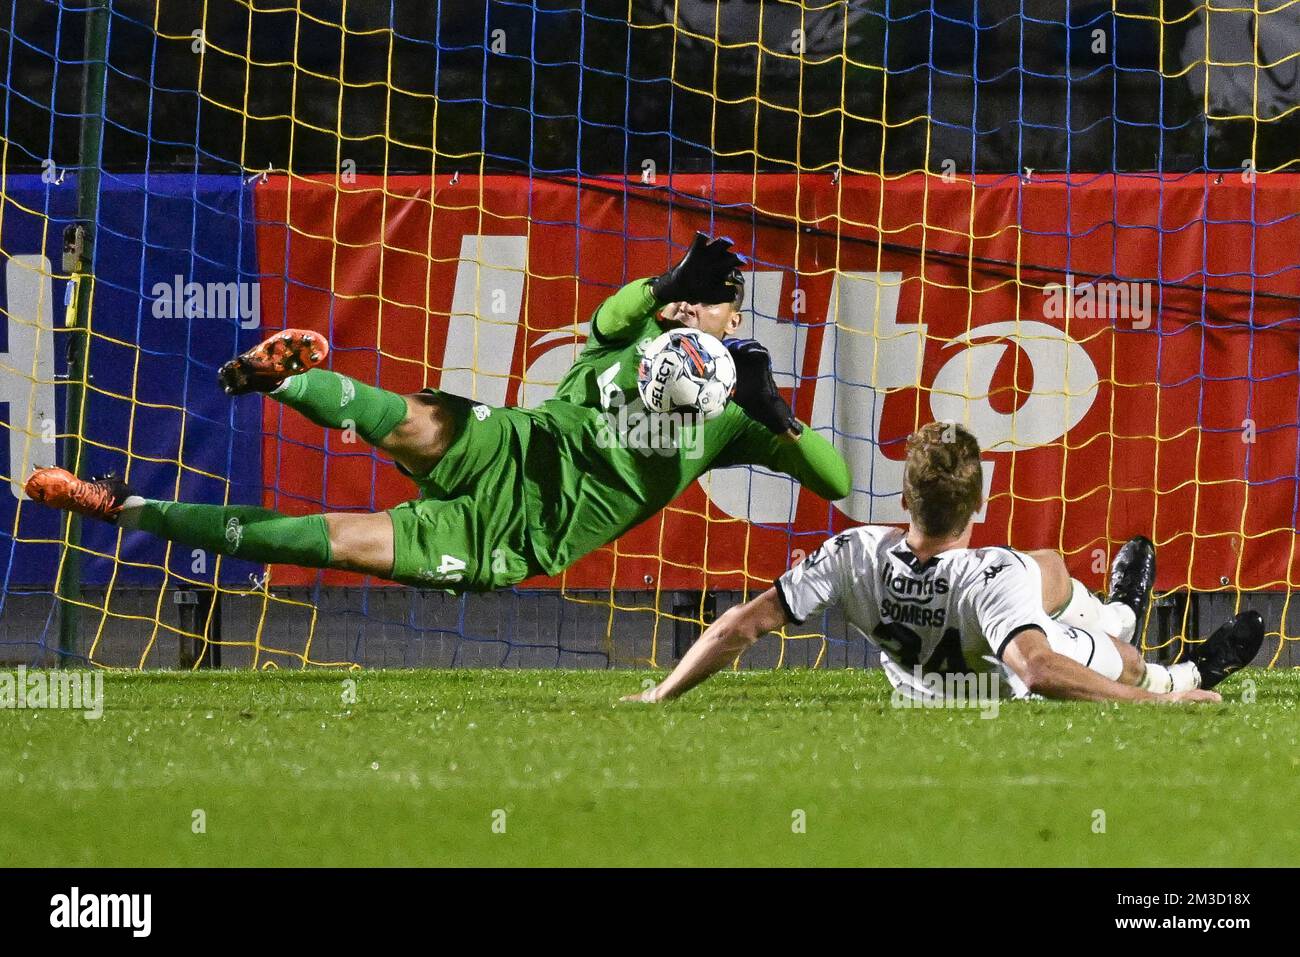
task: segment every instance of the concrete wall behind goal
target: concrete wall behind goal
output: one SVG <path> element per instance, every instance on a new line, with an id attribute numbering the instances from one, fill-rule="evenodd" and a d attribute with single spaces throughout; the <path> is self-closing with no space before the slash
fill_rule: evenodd
<path id="1" fill-rule="evenodd" d="M 309 588 L 272 589 L 279 601 L 266 602 L 261 593 L 222 596 L 222 668 L 244 668 L 269 662 L 283 668 L 299 667 L 304 651 L 315 664 L 354 662 L 373 668 L 583 668 L 646 667 L 653 651 L 658 666 L 671 667 L 698 629 L 670 618 L 676 605 L 680 618 L 697 613 L 699 593 L 661 593 L 656 616 L 654 592 L 505 592 L 457 597 L 440 592 L 395 588 L 328 588 L 314 595 Z M 181 618 L 171 590 L 160 596 L 157 589 L 114 588 L 108 603 L 109 616 L 90 608 L 82 610 L 80 655 L 94 646 L 96 663 L 120 667 L 177 668 L 180 663 L 178 635 L 154 622 L 177 628 Z M 765 637 L 743 658 L 742 667 L 878 667 L 878 654 L 866 639 L 833 610 L 825 625 L 826 639 Z M 51 593 L 9 593 L 0 616 L 0 665 L 52 663 L 56 660 L 57 624 Z M 1234 610 L 1231 595 L 1200 595 L 1200 634 L 1208 634 Z M 1270 631 L 1277 631 L 1286 593 L 1258 593 L 1245 596 L 1241 606 L 1260 610 Z M 1300 667 L 1300 641 L 1286 641 L 1277 666 Z M 1300 602 L 1291 602 L 1284 633 L 1300 634 Z M 738 592 L 718 592 L 715 607 L 719 613 L 742 599 Z M 1277 638 L 1268 638 L 1256 664 L 1266 665 L 1276 652 Z M 87 604 L 103 609 L 106 598 L 102 590 L 86 592 Z M 791 633 L 815 635 L 822 626 L 815 621 Z M 308 649 L 312 600 L 316 606 L 315 630 Z M 254 639 L 261 643 L 255 660 Z"/>

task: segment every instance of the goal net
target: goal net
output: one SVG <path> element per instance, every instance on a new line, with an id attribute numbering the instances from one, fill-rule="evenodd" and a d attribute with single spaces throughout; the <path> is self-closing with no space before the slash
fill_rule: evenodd
<path id="1" fill-rule="evenodd" d="M 710 616 L 760 590 L 830 534 L 856 524 L 905 522 L 900 497 L 904 437 L 931 419 L 966 423 L 986 450 L 977 542 L 1061 550 L 1075 576 L 1100 591 L 1116 547 L 1136 533 L 1157 542 L 1160 573 L 1147 650 L 1170 658 L 1243 603 L 1264 611 L 1270 634 L 1261 663 L 1297 664 L 1290 598 L 1297 575 L 1300 235 L 1296 92 L 1287 78 L 1300 60 L 1300 3 L 1062 4 L 1039 0 L 977 4 L 673 0 L 450 4 L 112 1 L 13 5 L 0 29 L 4 142 L 0 143 L 0 462 L 0 659 L 135 667 L 420 665 L 547 666 L 671 665 Z M 415 590 L 356 575 L 242 561 L 67 517 L 23 499 L 22 482 L 35 467 L 60 464 L 88 475 L 118 472 L 150 498 L 262 505 L 293 514 L 390 508 L 418 494 L 410 481 L 348 429 L 325 432 L 274 401 L 222 394 L 216 368 L 275 329 L 306 326 L 329 336 L 332 369 L 403 394 L 436 387 L 490 405 L 533 405 L 550 397 L 587 337 L 592 311 L 624 282 L 664 271 L 699 229 L 730 237 L 749 261 L 743 330 L 772 351 L 777 382 L 799 417 L 833 441 L 852 467 L 853 493 L 833 504 L 760 467 L 714 470 L 659 515 L 559 575 L 486 596 Z M 746 664 L 871 665 L 869 644 L 834 615 L 762 641 Z"/>

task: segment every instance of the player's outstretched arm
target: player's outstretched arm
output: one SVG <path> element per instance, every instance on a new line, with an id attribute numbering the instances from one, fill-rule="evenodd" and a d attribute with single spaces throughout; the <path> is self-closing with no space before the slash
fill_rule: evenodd
<path id="1" fill-rule="evenodd" d="M 624 286 L 604 301 L 598 308 L 593 316 L 591 326 L 593 337 L 600 343 L 615 343 L 627 341 L 638 331 L 648 315 L 661 305 L 651 292 L 649 279 L 637 279 Z"/>
<path id="2" fill-rule="evenodd" d="M 597 310 L 592 319 L 592 332 L 597 341 L 610 343 L 626 341 L 639 331 L 648 314 L 670 303 L 681 301 L 711 304 L 731 301 L 736 294 L 736 272 L 743 264 L 743 260 L 731 250 L 731 241 L 725 238 L 711 239 L 704 233 L 697 232 L 691 245 L 680 261 L 660 276 L 634 280 L 607 299 Z"/>
<path id="3" fill-rule="evenodd" d="M 758 464 L 793 477 L 802 485 L 829 501 L 841 500 L 852 491 L 852 478 L 847 463 L 831 443 L 820 434 L 792 419 L 800 430 L 777 434 L 753 424 L 714 462 L 712 468 L 736 464 Z"/>
<path id="4" fill-rule="evenodd" d="M 745 433 L 719 464 L 761 464 L 789 475 L 827 500 L 834 501 L 846 497 L 852 490 L 851 474 L 846 462 L 830 442 L 798 421 L 773 380 L 770 353 L 756 340 L 728 339 L 725 343 L 736 365 L 737 381 L 733 400 L 757 426 Z"/>
<path id="5" fill-rule="evenodd" d="M 786 624 L 787 618 L 774 587 L 769 589 L 749 602 L 729 609 L 707 628 L 667 678 L 657 686 L 640 693 L 623 697 L 623 701 L 655 702 L 676 698 L 726 666 L 764 634 Z"/>
<path id="6" fill-rule="evenodd" d="M 847 463 L 830 442 L 812 429 L 802 428 L 798 435 L 780 437 L 774 442 L 771 460 L 777 470 L 793 476 L 803 485 L 830 502 L 845 498 L 852 490 L 852 479 Z"/>
<path id="7" fill-rule="evenodd" d="M 1047 698 L 1066 700 L 1166 702 L 1212 702 L 1222 700 L 1218 693 L 1199 689 L 1185 692 L 1155 693 L 1114 681 L 1051 649 L 1045 634 L 1039 628 L 1027 628 L 1011 639 L 1001 658 L 1025 683 L 1029 691 Z"/>

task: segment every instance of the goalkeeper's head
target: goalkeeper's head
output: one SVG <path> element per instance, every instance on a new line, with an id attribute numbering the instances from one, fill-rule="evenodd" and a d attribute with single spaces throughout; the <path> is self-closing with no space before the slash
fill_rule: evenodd
<path id="1" fill-rule="evenodd" d="M 908 436 L 903 488 L 903 504 L 910 514 L 912 524 L 929 538 L 946 541 L 963 537 L 970 532 L 972 520 L 983 501 L 983 479 L 978 441 L 968 429 L 954 422 L 930 422 Z"/>
<path id="2" fill-rule="evenodd" d="M 698 329 L 722 340 L 735 334 L 741 323 L 745 291 L 744 276 L 738 268 L 730 273 L 727 281 L 736 291 L 731 301 L 714 304 L 679 302 L 669 304 L 660 315 L 666 320 L 679 322 L 688 327 Z"/>

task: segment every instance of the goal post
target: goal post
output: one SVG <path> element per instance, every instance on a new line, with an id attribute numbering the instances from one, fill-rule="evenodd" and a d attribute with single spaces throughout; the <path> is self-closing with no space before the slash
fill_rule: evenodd
<path id="1" fill-rule="evenodd" d="M 69 307 L 64 319 L 70 330 L 67 346 L 67 393 L 64 418 L 64 466 L 74 474 L 80 474 L 86 384 L 89 374 L 86 363 L 94 278 L 95 225 L 97 221 L 103 132 L 108 33 L 108 0 L 93 0 L 86 9 L 83 78 L 77 176 L 77 222 L 63 230 L 62 271 L 69 276 Z M 81 580 L 81 517 L 69 512 L 58 577 L 59 617 L 58 664 L 69 665 L 77 653 L 80 630 Z"/>

